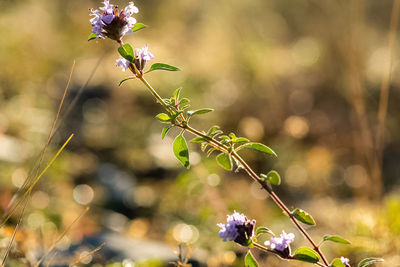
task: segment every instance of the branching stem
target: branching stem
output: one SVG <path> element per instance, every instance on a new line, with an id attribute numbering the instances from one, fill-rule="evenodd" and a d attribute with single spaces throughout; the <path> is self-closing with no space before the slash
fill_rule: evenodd
<path id="1" fill-rule="evenodd" d="M 248 175 L 255 181 L 259 183 L 263 189 L 267 191 L 275 203 L 290 219 L 293 223 L 303 235 L 309 242 L 312 246 L 314 251 L 318 253 L 320 257 L 324 264 L 319 266 L 329 266 L 329 263 L 317 244 L 316 244 L 312 238 L 299 222 L 296 220 L 288 208 L 283 202 L 273 191 L 264 180 L 260 178 L 252 168 L 248 165 L 246 161 L 242 159 L 238 153 L 234 151 L 229 153 L 228 147 L 219 141 L 215 139 L 210 137 L 198 130 L 190 126 L 182 115 L 181 117 L 174 122 L 174 126 L 176 126 L 185 130 L 208 141 L 209 145 L 224 153 L 229 155 L 239 162 Z M 134 73 L 143 83 L 149 90 L 150 92 L 161 105 L 170 113 L 175 113 L 172 109 L 162 98 L 157 92 L 147 81 L 136 68 L 133 63 L 134 69 Z M 123 48 L 123 43 L 121 39 L 118 43 Z M 257 244 L 258 247 L 262 245 Z M 264 251 L 267 248 L 263 248 Z"/>

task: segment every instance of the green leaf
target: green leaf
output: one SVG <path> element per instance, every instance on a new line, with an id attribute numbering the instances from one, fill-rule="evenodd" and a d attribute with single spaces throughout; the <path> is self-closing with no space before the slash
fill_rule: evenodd
<path id="1" fill-rule="evenodd" d="M 204 108 L 206 109 L 193 110 L 187 111 L 187 115 L 190 116 L 202 114 L 208 113 L 213 111 L 213 109 L 212 109 Z"/>
<path id="2" fill-rule="evenodd" d="M 172 119 L 168 114 L 162 113 L 158 113 L 160 114 L 156 115 L 156 118 L 163 123 L 168 123 L 172 121 Z"/>
<path id="3" fill-rule="evenodd" d="M 237 138 L 232 142 L 234 143 L 238 143 L 249 142 L 249 139 L 243 137 L 239 137 Z"/>
<path id="4" fill-rule="evenodd" d="M 272 149 L 265 145 L 260 143 L 247 143 L 249 144 L 245 144 L 240 146 L 235 150 L 237 151 L 241 150 L 243 148 L 248 148 L 257 150 L 261 152 L 275 156 L 277 156 L 277 155 Z"/>
<path id="5" fill-rule="evenodd" d="M 260 174 L 261 178 L 263 178 L 270 182 L 271 184 L 276 185 L 280 185 L 281 181 L 281 179 L 279 173 L 273 170 L 269 172 L 268 171 L 267 175 L 263 174 Z"/>
<path id="6" fill-rule="evenodd" d="M 301 209 L 296 208 L 293 212 L 292 210 L 292 215 L 299 221 L 305 224 L 310 225 L 316 225 L 316 224 L 313 218 L 310 214 L 305 211 Z"/>
<path id="7" fill-rule="evenodd" d="M 182 87 L 181 87 L 177 89 L 176 89 L 173 95 L 173 98 L 176 99 L 174 100 L 178 102 L 179 100 L 180 92 L 182 89 Z"/>
<path id="8" fill-rule="evenodd" d="M 384 260 L 385 259 L 375 258 L 367 258 L 362 260 L 361 260 L 358 265 L 358 267 L 362 267 L 370 265 L 376 262 L 383 262 Z"/>
<path id="9" fill-rule="evenodd" d="M 209 157 L 212 153 L 213 152 L 217 150 L 216 148 L 212 147 L 207 151 L 207 157 Z"/>
<path id="10" fill-rule="evenodd" d="M 215 131 L 219 129 L 221 127 L 214 125 L 216 126 L 213 126 L 208 130 L 207 135 L 209 136 Z"/>
<path id="11" fill-rule="evenodd" d="M 162 63 L 154 63 L 146 73 L 156 70 L 160 70 L 173 71 L 180 71 L 180 69 L 176 67 L 166 64 Z"/>
<path id="12" fill-rule="evenodd" d="M 161 135 L 162 139 L 164 139 L 167 133 L 172 127 L 173 126 L 167 126 L 163 128 L 162 131 Z"/>
<path id="13" fill-rule="evenodd" d="M 189 141 L 192 143 L 199 143 L 208 142 L 205 138 L 201 137 L 196 137 L 191 140 Z"/>
<path id="14" fill-rule="evenodd" d="M 187 145 L 185 138 L 181 135 L 178 135 L 175 139 L 173 143 L 173 151 L 177 159 L 181 162 L 184 167 L 188 168 L 190 167 L 189 160 L 189 153 Z"/>
<path id="15" fill-rule="evenodd" d="M 229 155 L 228 155 L 224 153 L 220 153 L 216 158 L 217 163 L 223 168 L 226 170 L 232 170 L 232 161 Z"/>
<path id="16" fill-rule="evenodd" d="M 319 261 L 319 257 L 317 253 L 313 250 L 311 248 L 305 247 L 300 247 L 295 253 L 293 257 L 293 259 L 295 259 L 301 261 L 312 263 L 316 263 Z"/>
<path id="17" fill-rule="evenodd" d="M 258 236 L 258 235 L 267 233 L 273 235 L 275 234 L 269 229 L 265 227 L 258 227 L 255 232 L 255 235 Z"/>
<path id="18" fill-rule="evenodd" d="M 120 86 L 125 82 L 129 80 L 137 78 L 134 76 L 129 76 L 131 77 L 127 77 L 123 79 L 119 82 L 119 86 Z"/>
<path id="19" fill-rule="evenodd" d="M 95 33 L 91 33 L 88 38 L 88 42 L 89 41 L 96 39 L 97 39 L 97 34 Z"/>
<path id="20" fill-rule="evenodd" d="M 140 30 L 148 27 L 148 26 L 142 23 L 136 23 L 132 29 L 133 32 L 136 32 Z"/>
<path id="21" fill-rule="evenodd" d="M 331 262 L 330 267 L 346 267 L 339 258 L 336 258 Z"/>
<path id="22" fill-rule="evenodd" d="M 343 244 L 351 244 L 351 242 L 339 236 L 333 235 L 324 235 L 323 237 L 323 241 L 330 241 Z"/>
<path id="23" fill-rule="evenodd" d="M 258 267 L 259 265 L 258 263 L 252 254 L 250 250 L 249 250 L 246 255 L 245 258 L 245 267 Z"/>
<path id="24" fill-rule="evenodd" d="M 134 53 L 132 46 L 130 44 L 126 44 L 121 47 L 118 48 L 118 51 L 121 56 L 129 61 L 133 63 L 135 62 Z"/>
<path id="25" fill-rule="evenodd" d="M 178 104 L 180 105 L 183 104 L 188 103 L 191 101 L 187 98 L 182 98 L 179 102 Z"/>

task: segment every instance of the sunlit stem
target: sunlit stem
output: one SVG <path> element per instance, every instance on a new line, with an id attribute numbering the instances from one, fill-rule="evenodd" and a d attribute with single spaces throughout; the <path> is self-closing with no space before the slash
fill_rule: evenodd
<path id="1" fill-rule="evenodd" d="M 252 179 L 260 184 L 270 195 L 272 199 L 280 209 L 281 208 L 284 212 L 298 229 L 310 243 L 313 247 L 314 251 L 316 251 L 320 256 L 325 265 L 321 266 L 328 266 L 330 265 L 318 246 L 307 232 L 293 216 L 290 211 L 287 207 L 282 201 L 267 185 L 241 157 L 235 152 L 229 152 L 228 147 L 223 144 L 217 140 L 208 136 L 197 130 L 188 125 L 184 119 L 180 118 L 183 121 L 177 121 L 174 125 L 179 127 L 195 135 L 203 138 L 208 141 L 209 144 L 218 150 L 224 153 L 228 154 L 237 160 Z M 133 65 L 136 77 L 140 79 L 149 90 L 156 99 L 169 113 L 173 114 L 174 112 L 172 108 L 168 105 L 165 102 L 157 92 L 147 81 L 140 72 L 139 72 L 134 64 Z M 118 42 L 121 47 L 123 47 L 122 39 L 116 42 Z M 260 246 L 260 250 L 262 246 L 258 244 L 257 246 Z M 265 250 L 266 248 L 262 249 Z"/>
<path id="2" fill-rule="evenodd" d="M 173 113 L 173 111 L 165 102 L 161 97 L 155 90 L 147 81 L 144 77 L 139 77 L 139 78 L 146 86 L 150 91 L 152 94 L 157 100 L 168 112 Z"/>

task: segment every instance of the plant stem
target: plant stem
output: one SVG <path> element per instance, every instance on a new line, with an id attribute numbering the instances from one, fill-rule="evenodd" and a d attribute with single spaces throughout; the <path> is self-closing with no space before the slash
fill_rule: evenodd
<path id="1" fill-rule="evenodd" d="M 161 97 L 149 83 L 143 77 L 139 77 L 139 78 L 146 86 L 150 91 L 152 94 L 157 100 L 167 111 L 171 113 L 173 112 L 172 110 L 165 102 Z"/>
<path id="2" fill-rule="evenodd" d="M 251 244 L 255 245 L 254 246 L 254 247 L 259 249 L 263 251 L 275 253 L 273 250 L 269 249 L 266 247 L 262 245 L 255 242 Z"/>
<path id="3" fill-rule="evenodd" d="M 194 128 L 185 123 L 178 122 L 175 125 L 195 135 L 203 138 L 208 140 L 209 144 L 224 153 L 229 154 L 234 158 L 241 164 L 243 168 L 253 180 L 259 183 L 270 195 L 272 199 L 275 203 L 290 219 L 293 223 L 309 242 L 312 246 L 315 252 L 317 252 L 326 266 L 330 266 L 326 258 L 320 249 L 300 223 L 293 216 L 288 208 L 283 202 L 272 190 L 265 181 L 261 179 L 249 165 L 235 152 L 229 153 L 227 147 L 223 144 L 217 140 L 206 135 Z M 152 94 L 163 107 L 169 112 L 171 112 L 171 108 L 169 107 L 155 90 L 143 77 L 138 77 L 145 85 L 149 89 Z"/>

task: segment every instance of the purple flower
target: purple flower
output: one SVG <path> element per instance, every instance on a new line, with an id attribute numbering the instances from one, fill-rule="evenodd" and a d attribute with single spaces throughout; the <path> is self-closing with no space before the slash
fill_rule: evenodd
<path id="1" fill-rule="evenodd" d="M 219 232 L 219 236 L 223 239 L 224 243 L 228 239 L 236 242 L 244 246 L 248 246 L 251 242 L 251 239 L 254 234 L 254 228 L 256 221 L 254 220 L 250 220 L 243 214 L 239 213 L 235 211 L 232 215 L 227 215 L 227 224 L 223 224 L 221 223 L 217 225 L 222 229 Z"/>
<path id="2" fill-rule="evenodd" d="M 104 6 L 99 8 L 99 10 L 91 10 L 91 16 L 94 16 L 90 20 L 93 27 L 92 32 L 97 34 L 97 38 L 105 38 L 107 37 L 114 40 L 120 40 L 124 35 L 132 33 L 132 28 L 136 23 L 136 19 L 131 16 L 139 11 L 137 7 L 135 7 L 133 2 L 130 2 L 128 6 L 124 10 L 120 11 L 117 7 L 109 3 L 109 0 L 104 0 L 103 3 Z"/>
<path id="3" fill-rule="evenodd" d="M 116 66 L 121 67 L 124 72 L 129 68 L 130 62 L 124 58 L 119 58 L 121 59 L 117 59 L 116 62 Z"/>
<path id="4" fill-rule="evenodd" d="M 285 230 L 281 232 L 283 233 L 279 236 L 281 237 L 273 237 L 269 240 L 271 241 L 266 241 L 264 244 L 274 250 L 282 252 L 287 248 L 290 246 L 288 245 L 294 241 L 294 239 L 295 235 L 292 233 L 286 234 Z"/>
<path id="5" fill-rule="evenodd" d="M 150 52 L 148 51 L 148 47 L 146 43 L 143 47 L 135 50 L 135 64 L 137 68 L 137 69 L 142 71 L 144 69 L 146 62 L 150 61 L 150 60 L 154 59 L 154 55 Z"/>
<path id="6" fill-rule="evenodd" d="M 342 256 L 340 259 L 343 264 L 347 266 L 351 266 L 349 264 L 350 260 L 349 259 Z"/>
<path id="7" fill-rule="evenodd" d="M 154 57 L 152 53 L 148 51 L 148 47 L 146 43 L 141 49 L 138 49 L 139 56 L 142 60 L 146 61 L 150 61 L 150 60 L 154 59 Z"/>

